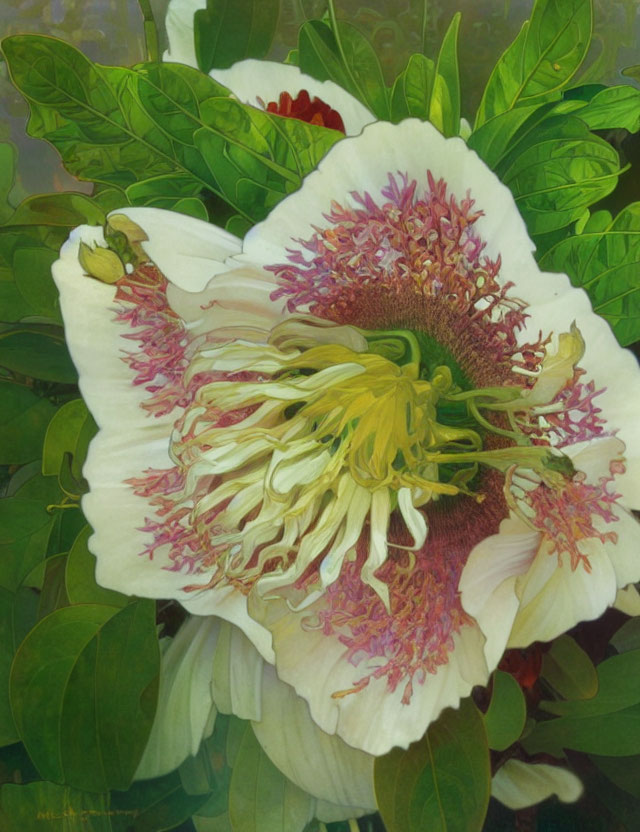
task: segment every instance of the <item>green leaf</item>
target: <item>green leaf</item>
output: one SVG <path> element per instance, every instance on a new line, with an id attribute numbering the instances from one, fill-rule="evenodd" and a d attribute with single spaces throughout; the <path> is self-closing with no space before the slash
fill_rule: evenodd
<path id="1" fill-rule="evenodd" d="M 607 756 L 629 756 L 635 754 L 640 746 L 640 703 L 627 708 L 587 718 L 566 716 L 538 723 L 531 733 L 521 742 L 528 754 L 547 753 L 559 757 L 564 756 L 564 748 L 586 753 Z M 637 677 L 635 681 L 637 687 Z"/>
<path id="2" fill-rule="evenodd" d="M 586 125 L 577 118 L 566 116 L 550 116 L 530 130 L 524 131 L 511 142 L 509 149 L 495 168 L 497 174 L 510 189 L 532 235 L 545 234 L 568 225 L 580 219 L 587 207 L 603 198 L 615 188 L 620 170 L 618 153 L 608 143 L 591 133 Z"/>
<path id="3" fill-rule="evenodd" d="M 85 526 L 76 539 L 69 553 L 66 565 L 65 578 L 66 591 L 71 604 L 102 604 L 117 607 L 125 607 L 131 598 L 116 592 L 99 586 L 95 579 L 96 558 L 88 549 L 88 539 L 92 531 L 89 526 Z"/>
<path id="4" fill-rule="evenodd" d="M 524 137 L 549 115 L 553 108 L 553 104 L 546 105 L 532 105 L 515 109 L 496 115 L 481 126 L 473 131 L 467 142 L 469 147 L 477 152 L 480 157 L 492 170 L 496 169 L 504 157 L 509 153 L 511 146 Z"/>
<path id="5" fill-rule="evenodd" d="M 429 119 L 445 137 L 457 136 L 460 131 L 460 77 L 458 63 L 458 35 L 461 13 L 457 12 L 454 16 L 443 39 L 436 66 L 433 88 L 429 108 Z"/>
<path id="6" fill-rule="evenodd" d="M 67 560 L 67 553 L 62 553 L 48 558 L 43 562 L 44 574 L 38 609 L 38 620 L 42 619 L 56 610 L 70 605 L 65 586 L 65 571 Z"/>
<path id="7" fill-rule="evenodd" d="M 78 398 L 68 402 L 59 409 L 49 424 L 46 432 L 43 449 L 42 472 L 45 476 L 58 475 L 62 469 L 65 455 L 69 454 L 72 458 L 71 471 L 74 477 L 80 478 L 83 464 L 86 458 L 89 443 L 97 431 L 97 427 L 83 400 Z"/>
<path id="8" fill-rule="evenodd" d="M 543 657 L 541 672 L 542 678 L 565 700 L 589 699 L 595 696 L 598 690 L 598 675 L 595 667 L 589 657 L 576 642 L 569 635 L 563 635 L 554 641 L 550 649 Z"/>
<path id="9" fill-rule="evenodd" d="M 87 604 L 62 608 L 43 619 L 29 634 L 15 655 L 11 677 L 11 702 L 18 731 L 34 763 L 44 778 L 90 791 L 105 791 L 111 788 L 126 789 L 130 784 L 148 737 L 154 713 L 159 671 L 159 656 L 155 628 L 155 605 L 149 601 L 136 601 L 123 608 Z"/>
<path id="10" fill-rule="evenodd" d="M 557 715 L 586 718 L 612 713 L 640 703 L 640 686 L 637 681 L 640 676 L 640 650 L 632 650 L 612 657 L 597 666 L 597 693 L 589 699 L 582 698 L 569 701 L 553 701 L 543 700 L 539 706 L 549 712 Z"/>
<path id="11" fill-rule="evenodd" d="M 16 497 L 0 499 L 0 586 L 12 592 L 16 591 L 26 576 L 36 564 L 44 558 L 48 541 L 56 519 L 46 509 L 46 502 L 36 499 L 27 499 Z"/>
<path id="12" fill-rule="evenodd" d="M 173 171 L 170 143 L 157 135 L 148 136 L 149 122 L 125 88 L 133 70 L 97 66 L 71 45 L 54 38 L 37 35 L 17 35 L 3 40 L 2 47 L 13 83 L 29 102 L 31 114 L 28 126 L 28 134 L 37 138 L 45 138 L 59 150 L 68 170 L 79 178 L 125 186 L 136 180 Z"/>
<path id="13" fill-rule="evenodd" d="M 544 255 L 540 262 L 541 269 L 567 273 L 573 284 L 586 290 L 590 297 L 594 310 L 608 321 L 622 346 L 635 342 L 640 336 L 640 274 L 638 268 L 640 261 L 640 201 L 626 207 L 603 229 L 589 231 L 588 225 L 582 235 L 572 236 L 560 242 Z"/>
<path id="14" fill-rule="evenodd" d="M 339 132 L 272 115 L 228 98 L 229 92 L 207 75 L 181 64 L 145 64 L 134 69 L 96 66 L 75 49 L 55 39 L 38 36 L 17 36 L 5 39 L 2 44 L 15 84 L 31 103 L 30 135 L 45 138 L 59 150 L 69 171 L 82 178 L 123 188 L 140 181 L 166 177 L 180 178 L 196 192 L 213 191 L 251 222 L 264 218 L 274 204 L 300 185 L 303 177 L 317 166 L 320 159 L 341 136 Z M 191 213 L 203 212 L 192 200 L 191 192 L 170 205 Z"/>
<path id="15" fill-rule="evenodd" d="M 257 741 L 249 723 L 246 723 L 245 731 L 240 744 L 231 777 L 229 797 L 229 813 L 232 829 L 236 832 L 299 832 L 313 816 L 314 802 L 312 798 L 290 781 L 273 765 Z"/>
<path id="16" fill-rule="evenodd" d="M 207 0 L 206 8 L 196 10 L 194 17 L 194 32 L 195 48 L 198 65 L 202 72 L 207 73 L 213 68 L 224 69 L 231 67 L 235 62 L 248 58 L 264 58 L 269 51 L 277 27 L 280 5 L 279 0 Z"/>
<path id="17" fill-rule="evenodd" d="M 14 145 L 8 142 L 2 142 L 0 145 L 0 223 L 5 222 L 11 214 L 13 210 L 9 201 L 9 195 L 13 187 L 15 178 L 16 152 Z"/>
<path id="18" fill-rule="evenodd" d="M 484 715 L 484 720 L 489 748 L 502 752 L 519 739 L 524 728 L 527 714 L 526 703 L 521 689 L 512 675 L 496 669 L 493 676 L 493 688 L 492 695 L 488 710 Z"/>
<path id="19" fill-rule="evenodd" d="M 197 197 L 203 191 L 200 183 L 189 176 L 181 175 L 172 176 L 171 175 L 151 178 L 131 185 L 125 190 L 130 204 L 137 205 L 155 207 L 187 214 L 206 221 L 209 217 L 204 203 Z"/>
<path id="20" fill-rule="evenodd" d="M 430 726 L 424 738 L 410 746 L 408 750 L 395 749 L 385 756 L 376 759 L 374 772 L 376 795 L 379 809 L 388 832 L 465 832 L 481 828 L 489 802 L 491 774 L 487 739 L 482 716 L 470 699 L 462 700 L 459 710 L 446 709 L 437 721 Z"/>
<path id="21" fill-rule="evenodd" d="M 571 79 L 583 61 L 591 41 L 592 25 L 592 0 L 536 0 L 530 20 L 526 22 L 515 40 L 500 58 L 495 66 L 487 83 L 476 117 L 476 128 L 494 116 L 519 106 L 535 103 L 540 104 L 557 94 Z"/>
<path id="22" fill-rule="evenodd" d="M 15 210 L 6 224 L 14 226 L 25 225 L 35 225 L 58 226 L 70 229 L 80 224 L 103 225 L 106 219 L 105 213 L 93 199 L 83 194 L 77 193 L 51 193 L 32 196 L 24 200 Z"/>
<path id="23" fill-rule="evenodd" d="M 18 290 L 37 315 L 61 322 L 61 316 L 59 310 L 58 292 L 51 276 L 51 267 L 58 258 L 58 253 L 47 248 L 34 246 L 17 249 L 14 253 L 13 260 L 13 269 Z"/>
<path id="24" fill-rule="evenodd" d="M 0 790 L 0 826 L 8 830 L 47 830 L 47 832 L 112 832 L 109 808 L 109 796 L 102 794 L 91 794 L 54 783 L 38 781 L 24 785 L 4 784 Z"/>
<path id="25" fill-rule="evenodd" d="M 617 786 L 640 800 L 640 755 L 625 757 L 605 757 L 593 755 L 590 759 L 605 775 L 607 778 Z"/>
<path id="26" fill-rule="evenodd" d="M 17 646 L 15 642 L 15 629 L 14 618 L 16 602 L 16 596 L 0 586 L 0 643 L 3 647 L 0 651 L 0 746 L 15 743 L 19 738 L 12 715 L 9 696 L 9 677 L 12 660 Z"/>
<path id="27" fill-rule="evenodd" d="M 198 811 L 206 799 L 206 795 L 188 795 L 181 786 L 180 778 L 175 771 L 161 778 L 135 782 L 127 792 L 112 792 L 111 797 L 111 817 L 114 832 L 159 832 L 176 829 Z"/>
<path id="28" fill-rule="evenodd" d="M 354 27 L 347 23 L 337 22 L 334 30 L 328 25 L 317 19 L 305 23 L 301 28 L 299 34 L 299 64 L 302 72 L 311 75 L 321 81 L 330 80 L 340 85 L 363 103 L 379 119 L 388 120 L 390 116 L 388 95 L 379 61 L 375 51 L 367 39 Z"/>
<path id="29" fill-rule="evenodd" d="M 397 123 L 408 117 L 415 117 L 426 121 L 429 117 L 429 109 L 435 74 L 435 66 L 433 61 L 421 54 L 413 54 L 410 58 L 405 69 L 395 80 L 390 97 L 390 118 L 392 122 Z"/>
<path id="30" fill-rule="evenodd" d="M 77 374 L 67 349 L 62 330 L 56 327 L 29 327 L 25 325 L 19 325 L 0 333 L 0 367 L 32 378 L 68 384 L 77 383 Z"/>
<path id="31" fill-rule="evenodd" d="M 626 621 L 614 635 L 611 639 L 610 643 L 615 648 L 618 653 L 623 653 L 632 650 L 640 650 L 640 615 Z"/>
<path id="32" fill-rule="evenodd" d="M 0 380 L 0 464 L 21 464 L 40 458 L 44 438 L 48 423 L 56 411 L 56 406 L 46 399 L 38 396 L 28 387 Z"/>
<path id="33" fill-rule="evenodd" d="M 51 264 L 57 259 L 60 247 L 68 235 L 68 229 L 64 227 L 34 226 L 0 226 L 0 319 L 7 321 L 16 321 L 30 316 L 46 317 L 57 323 L 62 321 L 59 309 L 57 290 L 51 276 Z"/>
<path id="34" fill-rule="evenodd" d="M 606 659 L 598 667 L 598 692 L 593 698 L 568 701 L 542 701 L 539 706 L 550 713 L 558 714 L 559 718 L 539 723 L 522 743 L 529 753 L 545 752 L 561 756 L 564 748 L 605 756 L 629 756 L 635 754 L 640 746 L 640 687 L 637 682 L 640 675 L 640 650 L 634 650 Z"/>
<path id="35" fill-rule="evenodd" d="M 585 122 L 591 130 L 626 129 L 633 133 L 640 131 L 640 90 L 628 85 L 607 87 L 594 95 L 589 101 L 578 101 L 572 100 L 566 101 L 556 107 L 556 112 L 571 112 Z"/>

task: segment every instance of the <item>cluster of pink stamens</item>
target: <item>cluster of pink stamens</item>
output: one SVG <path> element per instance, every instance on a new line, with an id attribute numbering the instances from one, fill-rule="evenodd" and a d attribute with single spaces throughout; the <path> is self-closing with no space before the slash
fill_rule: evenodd
<path id="1" fill-rule="evenodd" d="M 614 507 L 621 495 L 610 489 L 615 476 L 624 472 L 624 466 L 621 460 L 611 460 L 610 465 L 610 476 L 601 478 L 597 485 L 587 483 L 584 473 L 578 472 L 570 479 L 565 479 L 561 487 L 550 487 L 543 483 L 526 494 L 526 503 L 536 513 L 532 521 L 551 543 L 550 554 L 556 554 L 561 567 L 563 554 L 569 554 L 571 569 L 576 570 L 580 564 L 590 573 L 591 568 L 588 556 L 580 548 L 580 542 L 596 538 L 602 543 L 617 542 L 617 535 L 614 531 L 602 532 L 595 527 L 593 519 L 598 518 L 608 524 L 618 520 Z"/>
<path id="2" fill-rule="evenodd" d="M 579 380 L 584 374 L 584 370 L 576 368 L 574 376 L 556 396 L 544 410 L 545 427 L 541 429 L 538 417 L 527 414 L 529 419 L 518 420 L 518 426 L 522 432 L 528 435 L 534 444 L 551 444 L 558 448 L 575 443 L 612 435 L 612 431 L 607 429 L 605 420 L 600 416 L 602 410 L 596 406 L 595 399 L 604 392 L 604 388 L 597 391 L 593 381 L 584 383 Z"/>
<path id="3" fill-rule="evenodd" d="M 380 206 L 369 193 L 351 195 L 358 207 L 344 207 L 333 201 L 331 211 L 324 215 L 331 225 L 317 230 L 309 240 L 297 240 L 303 250 L 289 250 L 288 263 L 267 267 L 276 274 L 280 286 L 273 294 L 274 299 L 286 297 L 289 311 L 307 308 L 316 316 L 373 329 L 389 327 L 391 317 L 396 325 L 417 326 L 448 347 L 467 342 L 471 351 L 477 352 L 476 337 L 482 344 L 484 361 L 514 364 L 514 355 L 520 351 L 525 357 L 521 364 L 530 368 L 530 361 L 539 351 L 539 344 L 517 348 L 515 335 L 525 319 L 525 304 L 507 295 L 512 284 L 499 284 L 500 260 L 483 256 L 485 244 L 472 228 L 484 212 L 474 209 L 474 200 L 468 195 L 460 201 L 448 194 L 444 179 L 436 182 L 429 171 L 427 192 L 418 196 L 416 180 L 410 182 L 405 174 L 389 175 L 388 185 L 380 191 L 385 200 Z"/>
<path id="4" fill-rule="evenodd" d="M 115 320 L 128 324 L 134 331 L 124 334 L 123 338 L 138 342 L 139 351 L 128 353 L 123 359 L 135 373 L 134 385 L 142 385 L 151 395 L 142 407 L 157 416 L 167 415 L 177 406 L 185 407 L 188 400 L 182 381 L 188 362 L 186 352 L 188 340 L 182 321 L 168 304 L 166 294 L 167 280 L 153 264 L 148 263 L 138 267 L 135 271 L 122 277 L 117 284 L 116 300 L 120 302 Z"/>

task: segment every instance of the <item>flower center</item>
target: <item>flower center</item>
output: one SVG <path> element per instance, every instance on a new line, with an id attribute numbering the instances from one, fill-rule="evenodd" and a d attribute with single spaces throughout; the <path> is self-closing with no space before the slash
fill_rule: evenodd
<path id="1" fill-rule="evenodd" d="M 295 118 L 308 123 L 340 131 L 346 133 L 345 127 L 342 118 L 339 113 L 318 97 L 311 98 L 307 90 L 301 90 L 294 99 L 289 92 L 281 92 L 278 102 L 272 101 L 266 104 L 265 108 L 267 112 L 273 113 L 284 117 Z"/>

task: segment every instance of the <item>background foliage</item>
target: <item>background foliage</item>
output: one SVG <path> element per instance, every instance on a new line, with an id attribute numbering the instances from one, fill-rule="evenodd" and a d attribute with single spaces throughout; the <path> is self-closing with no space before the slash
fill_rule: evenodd
<path id="1" fill-rule="evenodd" d="M 248 723 L 222 714 L 198 753 L 165 778 L 133 782 L 155 713 L 161 645 L 174 634 L 182 614 L 174 605 L 127 597 L 96 586 L 80 500 L 87 487 L 81 468 L 96 427 L 78 393 L 76 373 L 67 351 L 50 267 L 71 229 L 80 223 L 103 224 L 108 211 L 127 205 L 156 205 L 208 220 L 241 235 L 298 186 L 340 136 L 333 131 L 270 115 L 230 99 L 227 90 L 194 68 L 146 61 L 140 17 L 131 16 L 124 43 L 109 43 L 110 65 L 99 64 L 100 28 L 123 4 L 66 3 L 67 22 L 78 20 L 72 44 L 60 39 L 54 16 L 33 19 L 26 4 L 20 27 L 45 30 L 47 36 L 10 31 L 2 43 L 9 116 L 20 95 L 29 105 L 28 135 L 49 143 L 61 160 L 45 193 L 19 158 L 11 141 L 0 144 L 0 446 L 4 496 L 0 505 L 0 671 L 0 826 L 31 829 L 34 816 L 53 830 L 288 832 L 299 828 L 309 799 L 280 773 L 261 750 Z M 334 80 L 362 101 L 378 118 L 397 122 L 408 116 L 431 120 L 446 136 L 459 134 L 461 114 L 474 126 L 468 143 L 511 189 L 538 249 L 541 268 L 566 272 L 590 297 L 624 346 L 640 339 L 638 145 L 640 91 L 628 81 L 639 76 L 637 67 L 620 76 L 633 43 L 636 3 L 581 0 L 461 4 L 462 15 L 445 3 L 340 4 L 242 0 L 242 15 L 237 3 L 211 0 L 196 20 L 196 47 L 201 70 L 226 66 L 246 56 L 286 58 L 317 78 Z M 634 829 L 640 804 L 640 621 L 612 611 L 549 644 L 509 653 L 486 689 L 477 689 L 458 711 L 448 710 L 409 751 L 394 750 L 375 765 L 379 815 L 359 820 L 359 829 L 392 831 L 500 829 Z M 554 801 L 514 814 L 490 799 L 491 775 L 510 759 L 564 764 L 580 775 L 587 795 L 570 808 Z"/>

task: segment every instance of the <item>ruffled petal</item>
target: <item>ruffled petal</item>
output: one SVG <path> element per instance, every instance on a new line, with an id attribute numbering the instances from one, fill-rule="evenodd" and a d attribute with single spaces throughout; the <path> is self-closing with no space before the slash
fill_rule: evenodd
<path id="1" fill-rule="evenodd" d="M 531 764 L 518 760 L 509 760 L 498 769 L 492 780 L 491 795 L 509 808 L 516 811 L 537 804 L 555 794 L 563 802 L 569 803 L 577 801 L 583 793 L 582 783 L 575 774 L 561 767 L 544 764 Z"/>
<path id="2" fill-rule="evenodd" d="M 157 710 L 149 739 L 134 779 L 147 779 L 161 776 L 177 768 L 188 756 L 196 754 L 202 740 L 210 735 L 213 730 L 217 712 L 211 690 L 211 669 L 218 636 L 219 619 L 193 617 L 183 625 L 164 652 L 161 660 L 160 681 Z"/>
<path id="3" fill-rule="evenodd" d="M 209 73 L 216 81 L 230 89 L 238 99 L 244 103 L 261 107 L 271 102 L 277 102 L 281 93 L 286 91 L 293 99 L 303 90 L 307 91 L 312 98 L 317 97 L 341 115 L 347 135 L 358 135 L 366 125 L 374 122 L 375 118 L 363 104 L 340 86 L 329 80 L 319 81 L 303 73 L 297 66 L 268 61 L 248 59 L 237 63 L 228 69 L 214 69 Z"/>
<path id="4" fill-rule="evenodd" d="M 493 670 L 497 665 L 507 644 L 510 630 L 518 610 L 520 602 L 515 590 L 517 576 L 524 574 L 531 564 L 539 548 L 541 535 L 518 519 L 510 518 L 502 522 L 499 534 L 488 537 L 472 550 L 462 573 L 459 586 L 463 607 L 478 623 L 486 639 L 484 650 L 489 669 Z"/>
<path id="5" fill-rule="evenodd" d="M 294 692 L 293 688 L 281 681 L 272 666 L 265 665 L 262 680 L 262 721 L 253 724 L 255 734 L 263 748 L 275 765 L 299 787 L 318 798 L 340 806 L 357 806 L 359 814 L 375 811 L 376 805 L 373 786 L 373 757 L 348 745 L 340 738 L 323 732 L 311 717 L 307 703 Z M 346 814 L 342 817 L 351 817 L 355 815 Z"/>
<path id="6" fill-rule="evenodd" d="M 447 707 L 457 707 L 461 698 L 468 695 L 475 684 L 486 684 L 489 673 L 483 651 L 484 637 L 479 628 L 472 624 L 463 626 L 453 637 L 453 645 L 446 664 L 441 665 L 434 674 L 425 674 L 425 681 L 413 679 L 410 702 L 403 701 L 406 680 L 391 690 L 385 677 L 371 679 L 367 685 L 356 693 L 337 696 L 333 695 L 353 688 L 356 681 L 372 669 L 362 664 L 352 664 L 347 657 L 347 650 L 336 636 L 327 636 L 320 630 L 301 627 L 301 619 L 316 614 L 321 601 L 299 613 L 292 613 L 284 602 L 272 600 L 266 602 L 252 595 L 249 600 L 250 613 L 272 632 L 278 675 L 309 703 L 311 715 L 320 728 L 328 734 L 336 734 L 350 745 L 376 756 L 386 753 L 394 746 L 406 747 L 421 737 L 429 724 Z"/>
<path id="7" fill-rule="evenodd" d="M 534 641 L 550 641 L 579 622 L 597 618 L 614 602 L 617 591 L 616 575 L 607 549 L 616 544 L 604 543 L 593 537 L 580 542 L 580 548 L 589 559 L 590 572 L 580 563 L 576 569 L 572 569 L 566 556 L 561 565 L 549 542 L 543 542 L 528 571 L 516 580 L 516 591 L 520 598 L 520 605 L 507 647 L 526 647 Z"/>

